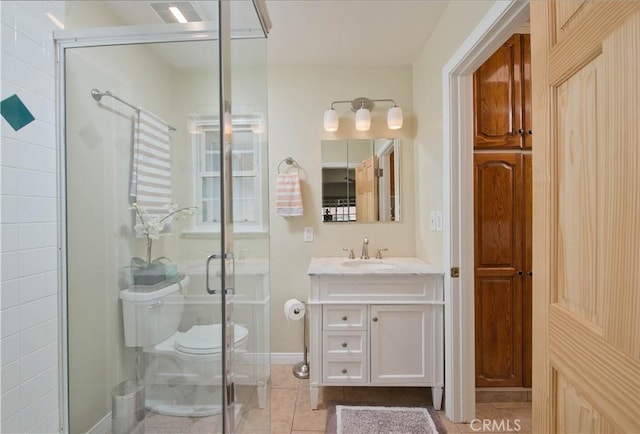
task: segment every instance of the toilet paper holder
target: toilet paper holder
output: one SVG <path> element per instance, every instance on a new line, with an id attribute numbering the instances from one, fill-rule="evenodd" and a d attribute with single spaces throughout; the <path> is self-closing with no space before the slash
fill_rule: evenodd
<path id="1" fill-rule="evenodd" d="M 303 353 L 303 361 L 302 361 L 293 366 L 293 374 L 296 378 L 303 379 L 309 379 L 309 368 L 307 354 L 307 316 L 306 311 L 303 320 L 303 346 L 304 344 Z M 305 305 L 307 303 L 301 302 Z M 294 312 L 297 314 L 300 312 Z"/>

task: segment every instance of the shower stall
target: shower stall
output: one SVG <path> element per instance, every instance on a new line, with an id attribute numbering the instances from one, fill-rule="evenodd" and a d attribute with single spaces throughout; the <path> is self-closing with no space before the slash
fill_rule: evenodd
<path id="1" fill-rule="evenodd" d="M 152 2 L 93 1 L 67 2 L 66 30 L 55 33 L 59 71 L 61 203 L 63 375 L 64 431 L 73 433 L 142 432 L 270 432 L 269 375 L 269 284 L 266 39 L 271 24 L 263 0 L 232 1 Z M 169 8 L 177 8 L 187 23 L 179 23 Z"/>

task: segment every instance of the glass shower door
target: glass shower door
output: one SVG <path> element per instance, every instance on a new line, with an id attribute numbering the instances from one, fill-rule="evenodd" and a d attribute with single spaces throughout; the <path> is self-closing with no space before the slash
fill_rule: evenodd
<path id="1" fill-rule="evenodd" d="M 124 27 L 59 35 L 64 129 L 62 152 L 65 179 L 63 236 L 66 272 L 63 277 L 66 362 L 65 419 L 69 432 L 127 432 L 133 423 L 145 432 L 269 432 L 269 319 L 266 123 L 266 45 L 260 23 L 240 26 L 239 33 L 229 28 L 231 21 L 239 23 L 256 12 L 251 2 L 226 2 L 219 17 L 212 11 L 215 20 L 203 25 Z M 138 2 L 79 2 L 72 4 L 94 16 L 113 16 L 106 8 L 124 7 Z M 215 2 L 193 2 L 210 11 Z"/>
<path id="2" fill-rule="evenodd" d="M 169 429 L 188 432 L 196 427 L 222 433 L 224 377 L 222 274 L 225 269 L 220 232 L 223 211 L 218 209 L 217 225 L 202 226 L 203 198 L 195 185 L 203 180 L 219 185 L 222 153 L 211 148 L 203 152 L 191 114 L 196 111 L 211 119 L 219 119 L 218 41 L 180 42 L 68 48 L 65 57 L 66 142 L 67 266 L 69 422 L 70 432 L 88 432 L 110 414 L 115 426 L 123 429 L 142 414 L 146 432 L 165 432 Z M 217 200 L 214 191 L 206 199 Z"/>

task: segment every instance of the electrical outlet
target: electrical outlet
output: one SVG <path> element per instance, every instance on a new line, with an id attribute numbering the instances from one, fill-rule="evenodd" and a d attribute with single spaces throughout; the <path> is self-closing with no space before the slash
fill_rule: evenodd
<path id="1" fill-rule="evenodd" d="M 436 211 L 435 214 L 435 219 L 436 231 L 441 232 L 443 231 L 443 221 L 442 211 Z"/>
<path id="2" fill-rule="evenodd" d="M 431 231 L 435 231 L 436 229 L 436 222 L 435 211 L 430 211 L 429 226 Z"/>
<path id="3" fill-rule="evenodd" d="M 305 242 L 313 242 L 314 235 L 312 227 L 306 227 L 304 228 L 303 237 Z"/>

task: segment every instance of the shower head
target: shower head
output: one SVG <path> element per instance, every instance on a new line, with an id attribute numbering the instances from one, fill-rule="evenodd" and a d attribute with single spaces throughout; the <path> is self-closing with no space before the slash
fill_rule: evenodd
<path id="1" fill-rule="evenodd" d="M 93 98 L 95 100 L 99 102 L 104 94 L 97 89 L 95 89 L 95 88 L 91 90 L 91 95 Z"/>

